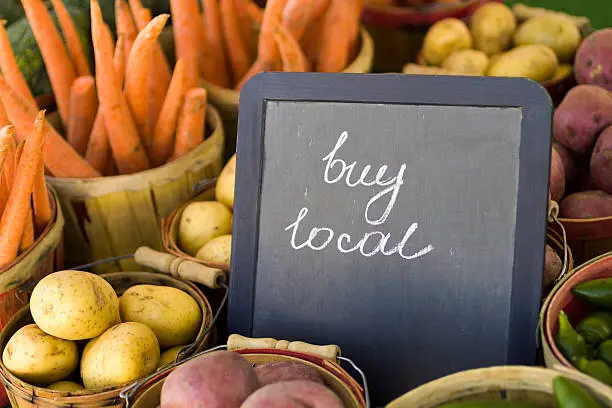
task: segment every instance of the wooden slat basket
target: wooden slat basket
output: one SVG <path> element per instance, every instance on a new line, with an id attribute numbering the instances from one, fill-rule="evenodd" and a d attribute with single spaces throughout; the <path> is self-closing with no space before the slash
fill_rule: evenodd
<path id="1" fill-rule="evenodd" d="M 48 178 L 57 192 L 66 218 L 66 260 L 69 265 L 77 265 L 100 259 L 106 259 L 133 253 L 139 246 L 147 246 L 158 250 L 162 248 L 160 224 L 162 218 L 168 216 L 175 207 L 192 196 L 192 186 L 199 180 L 216 177 L 223 167 L 224 129 L 218 111 L 210 105 L 207 111 L 208 136 L 205 141 L 196 148 L 178 159 L 160 167 L 134 174 L 90 179 L 72 179 Z M 124 260 L 114 264 L 106 264 L 96 269 L 97 273 L 134 269 L 136 265 L 130 260 Z"/>

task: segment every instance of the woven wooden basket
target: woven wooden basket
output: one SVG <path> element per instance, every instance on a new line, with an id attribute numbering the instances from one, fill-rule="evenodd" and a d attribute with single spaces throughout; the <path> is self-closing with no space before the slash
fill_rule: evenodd
<path id="1" fill-rule="evenodd" d="M 162 248 L 160 224 L 161 219 L 169 215 L 174 208 L 192 195 L 192 186 L 199 180 L 216 177 L 223 167 L 224 132 L 222 122 L 216 109 L 210 105 L 207 111 L 207 121 L 211 129 L 210 135 L 200 146 L 178 159 L 163 166 L 135 174 L 89 179 L 70 179 L 48 178 L 57 192 L 66 218 L 66 257 L 68 265 L 80 265 L 94 260 L 105 259 L 132 253 L 140 246 L 147 246 L 158 250 Z M 132 260 L 124 260 L 117 263 L 109 263 L 96 269 L 97 274 L 121 270 L 133 270 L 137 268 Z"/>
<path id="2" fill-rule="evenodd" d="M 0 360 L 0 380 L 8 392 L 10 402 L 13 408 L 52 407 L 64 407 L 85 408 L 102 407 L 117 408 L 122 407 L 122 401 L 119 396 L 121 387 L 73 392 L 54 391 L 28 384 L 18 379 L 9 372 Z M 188 357 L 194 353 L 205 349 L 211 341 L 213 336 L 212 329 L 213 314 L 207 299 L 195 285 L 187 281 L 160 273 L 144 272 L 119 272 L 102 275 L 115 289 L 119 296 L 131 286 L 142 284 L 161 285 L 175 287 L 189 294 L 198 304 L 202 311 L 203 321 L 196 339 L 188 349 L 191 353 L 183 353 L 182 357 Z M 29 307 L 25 305 L 14 317 L 0 334 L 0 355 L 11 336 L 20 328 L 33 322 Z"/>
<path id="3" fill-rule="evenodd" d="M 612 408 L 612 388 L 606 386 L 581 373 L 561 367 L 555 369 L 521 366 L 500 366 L 464 371 L 450 375 L 426 384 L 411 391 L 388 404 L 385 408 L 436 408 L 446 403 L 465 401 L 503 401 L 501 400 L 528 402 L 543 408 L 556 408 L 553 395 L 552 382 L 555 377 L 562 375 L 587 387 L 605 408 Z"/>
<path id="4" fill-rule="evenodd" d="M 367 395 L 367 381 L 361 372 L 364 388 L 356 381 L 337 363 L 341 360 L 351 361 L 340 356 L 341 352 L 338 346 L 333 345 L 325 346 L 317 346 L 301 342 L 278 341 L 270 338 L 262 339 L 253 339 L 235 335 L 230 335 L 227 346 L 220 346 L 204 352 L 205 353 L 224 348 L 239 353 L 244 357 L 254 366 L 281 361 L 297 361 L 317 369 L 327 386 L 331 388 L 342 400 L 346 408 L 369 408 L 369 401 Z M 124 390 L 121 395 L 125 402 L 125 408 L 154 408 L 159 406 L 161 392 L 164 380 L 178 365 L 176 364 Z M 195 358 L 204 353 L 199 353 L 189 359 Z"/>

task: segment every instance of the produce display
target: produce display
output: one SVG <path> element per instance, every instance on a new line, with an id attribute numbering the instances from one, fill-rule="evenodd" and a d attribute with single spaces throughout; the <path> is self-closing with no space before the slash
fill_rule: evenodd
<path id="1" fill-rule="evenodd" d="M 34 322 L 19 329 L 10 338 L 3 351 L 2 362 L 13 375 L 30 384 L 58 391 L 80 391 L 122 386 L 146 376 L 173 362 L 182 348 L 195 340 L 204 318 L 203 312 L 193 298 L 178 288 L 140 284 L 132 286 L 119 296 L 108 282 L 100 276 L 86 272 L 66 270 L 48 275 L 37 283 L 31 295 L 30 310 Z"/>
<path id="2" fill-rule="evenodd" d="M 297 362 L 275 362 L 253 367 L 242 355 L 231 351 L 215 351 L 197 357 L 176 368 L 166 379 L 163 385 L 161 395 L 161 408 L 184 408 L 198 406 L 233 408 L 297 408 L 306 406 L 316 408 L 345 408 L 343 402 L 331 389 L 326 386 L 317 370 L 308 365 Z"/>

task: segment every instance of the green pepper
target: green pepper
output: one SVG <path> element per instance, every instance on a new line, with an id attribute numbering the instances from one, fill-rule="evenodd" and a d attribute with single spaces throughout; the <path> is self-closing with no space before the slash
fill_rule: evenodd
<path id="1" fill-rule="evenodd" d="M 597 358 L 603 361 L 609 365 L 612 366 L 612 339 L 604 341 L 600 344 L 597 350 Z"/>
<path id="2" fill-rule="evenodd" d="M 437 408 L 541 408 L 541 406 L 530 403 L 509 401 L 492 401 L 490 402 L 458 402 L 445 404 Z M 584 407 L 587 408 L 592 408 L 590 407 Z"/>
<path id="3" fill-rule="evenodd" d="M 597 279 L 581 283 L 575 286 L 572 290 L 574 294 L 592 304 L 604 308 L 612 308 L 612 278 L 606 278 L 602 279 Z"/>
<path id="4" fill-rule="evenodd" d="M 590 357 L 592 353 L 592 348 L 586 341 L 573 327 L 564 311 L 560 311 L 558 317 L 559 327 L 558 332 L 555 338 L 557 345 L 561 350 L 564 356 L 570 360 L 575 365 L 581 357 Z"/>
<path id="5" fill-rule="evenodd" d="M 553 379 L 553 392 L 557 408 L 602 408 L 593 395 L 590 394 L 589 391 L 579 384 L 564 377 L 559 376 Z"/>
<path id="6" fill-rule="evenodd" d="M 580 321 L 576 327 L 576 331 L 585 338 L 588 343 L 594 346 L 598 345 L 605 340 L 612 337 L 612 313 L 605 311 L 598 311 L 591 314 Z"/>
<path id="7" fill-rule="evenodd" d="M 588 360 L 584 358 L 580 358 L 578 365 L 579 370 L 604 383 L 608 385 L 612 386 L 612 369 L 604 361 L 600 360 Z"/>

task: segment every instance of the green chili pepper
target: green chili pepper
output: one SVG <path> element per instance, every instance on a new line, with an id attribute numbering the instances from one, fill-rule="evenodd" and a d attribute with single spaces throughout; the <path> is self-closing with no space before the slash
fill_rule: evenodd
<path id="1" fill-rule="evenodd" d="M 601 343 L 598 348 L 597 351 L 597 358 L 603 361 L 609 365 L 612 366 L 612 338 L 611 340 L 607 340 Z"/>
<path id="2" fill-rule="evenodd" d="M 589 391 L 579 384 L 564 377 L 560 376 L 553 379 L 553 389 L 555 401 L 558 408 L 602 408 L 593 395 L 590 394 Z"/>
<path id="3" fill-rule="evenodd" d="M 594 346 L 598 345 L 605 340 L 612 337 L 612 313 L 605 311 L 598 311 L 591 314 L 580 321 L 576 327 L 576 331 L 585 338 L 588 343 Z"/>
<path id="4" fill-rule="evenodd" d="M 559 327 L 558 332 L 555 338 L 557 345 L 561 350 L 564 356 L 570 360 L 575 365 L 581 357 L 589 358 L 592 353 L 592 348 L 586 341 L 572 326 L 567 316 L 564 311 L 560 311 L 558 317 Z"/>
<path id="5" fill-rule="evenodd" d="M 581 283 L 575 286 L 572 290 L 574 294 L 594 305 L 605 308 L 612 308 L 612 278 L 606 278 L 602 279 L 597 279 Z"/>
<path id="6" fill-rule="evenodd" d="M 578 365 L 579 370 L 604 383 L 608 385 L 612 386 L 612 369 L 604 361 L 600 360 L 588 360 L 584 358 L 580 358 Z"/>
<path id="7" fill-rule="evenodd" d="M 541 406 L 529 403 L 522 402 L 506 401 L 493 401 L 489 402 L 458 402 L 445 404 L 437 408 L 541 408 Z M 590 407 L 584 407 L 587 408 L 592 408 Z"/>

